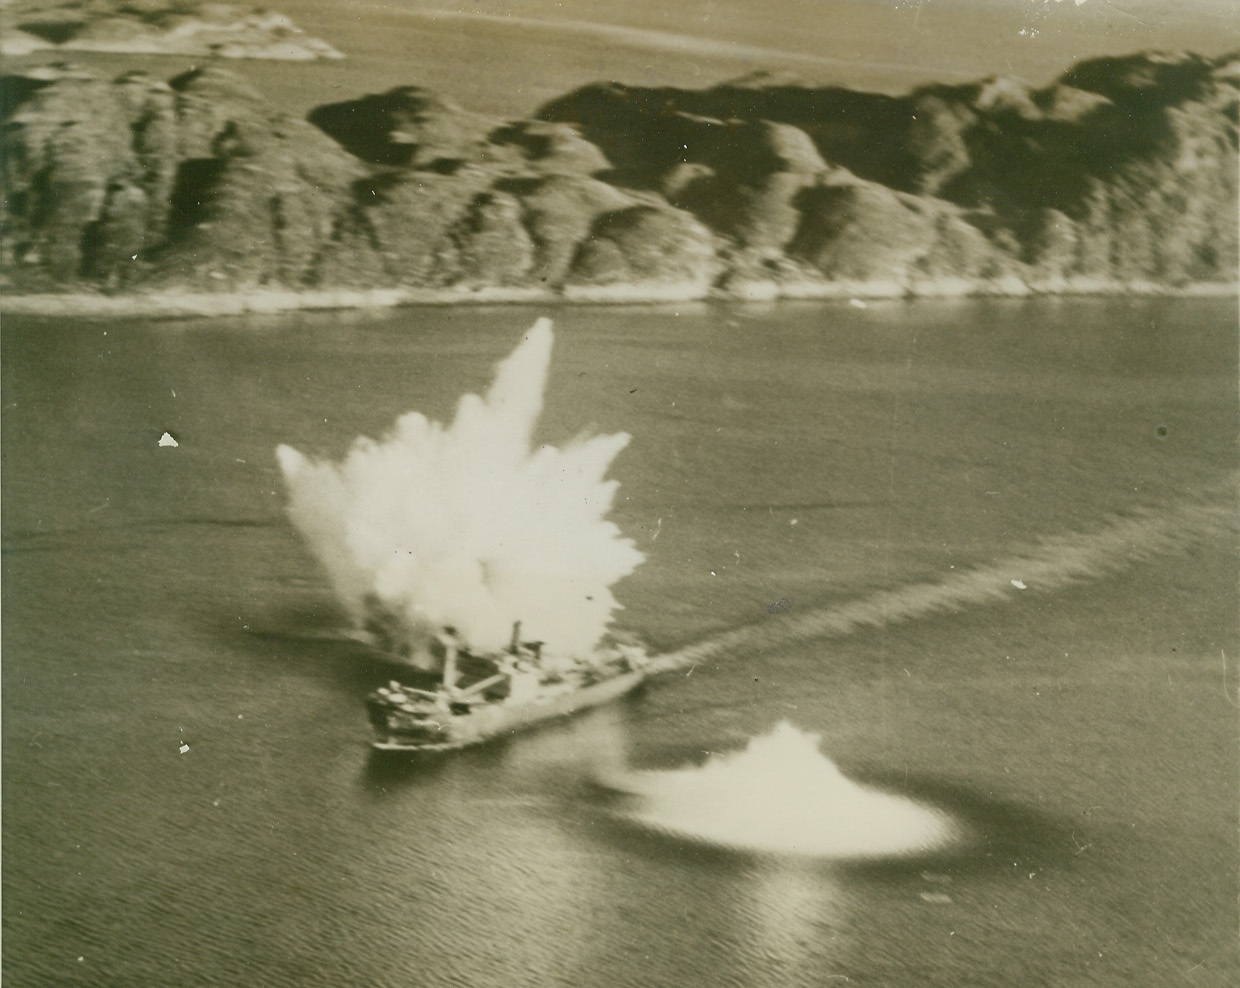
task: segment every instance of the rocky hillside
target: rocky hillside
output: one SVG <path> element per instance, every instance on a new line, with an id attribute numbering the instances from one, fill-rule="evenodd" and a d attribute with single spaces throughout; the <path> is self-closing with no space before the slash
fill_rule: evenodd
<path id="1" fill-rule="evenodd" d="M 165 82 L 136 72 L 108 81 L 69 69 L 43 69 L 3 79 L 3 271 L 7 293 L 99 290 L 223 292 L 363 288 L 560 293 L 572 297 L 670 297 L 1116 290 L 1232 284 L 1237 277 L 1237 117 L 1240 58 L 1143 55 L 1083 62 L 1046 89 L 1031 90 L 1004 79 L 920 89 L 900 98 L 804 85 L 761 75 L 702 91 L 594 85 L 557 99 L 528 121 L 504 122 L 475 115 L 415 86 L 320 107 L 302 121 L 277 114 L 242 80 L 214 64 Z"/>
<path id="2" fill-rule="evenodd" d="M 291 60 L 338 59 L 344 56 L 321 39 L 309 37 L 286 16 L 274 11 L 242 7 L 206 0 L 61 0 L 5 0 L 0 26 L 0 56 L 15 57 L 39 51 L 73 52 L 80 51 Z"/>

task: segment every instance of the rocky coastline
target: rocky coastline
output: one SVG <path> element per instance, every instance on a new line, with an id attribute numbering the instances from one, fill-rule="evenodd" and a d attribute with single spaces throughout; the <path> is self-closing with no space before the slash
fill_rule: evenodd
<path id="1" fill-rule="evenodd" d="M 1 165 L 6 194 L 0 213 L 0 308 L 10 313 L 187 315 L 466 302 L 624 302 L 1058 294 L 1234 294 L 1237 280 L 1237 160 L 1240 59 L 1147 53 L 1082 62 L 1044 89 L 993 78 L 965 85 L 923 87 L 900 97 L 808 85 L 763 73 L 704 90 L 591 85 L 554 100 L 523 121 L 490 120 L 414 85 L 320 106 L 303 119 L 278 112 L 244 78 L 214 61 L 165 81 L 137 71 L 110 80 L 70 67 L 38 67 L 0 79 Z"/>

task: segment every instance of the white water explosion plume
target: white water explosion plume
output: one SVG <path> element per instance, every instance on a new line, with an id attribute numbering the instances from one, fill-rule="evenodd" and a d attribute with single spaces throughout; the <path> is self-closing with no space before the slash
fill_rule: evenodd
<path id="1" fill-rule="evenodd" d="M 959 827 L 940 809 L 851 781 L 819 749 L 819 738 L 782 721 L 771 733 L 751 740 L 744 751 L 711 757 L 703 765 L 673 770 L 627 772 L 603 780 L 610 786 L 638 798 L 638 805 L 626 816 L 635 823 L 673 836 L 742 851 L 851 860 L 912 856 L 943 849 L 960 837 Z"/>
<path id="2" fill-rule="evenodd" d="M 603 477 L 630 437 L 622 434 L 578 438 L 563 448 L 531 445 L 541 408 L 553 343 L 551 321 L 536 321 L 521 344 L 500 364 L 486 397 L 463 395 L 451 425 L 434 423 L 415 411 L 399 417 L 390 433 L 379 441 L 359 437 L 341 462 L 316 462 L 283 444 L 276 450 L 289 493 L 289 516 L 323 566 L 341 602 L 360 626 L 380 614 L 411 650 L 448 625 L 474 650 L 497 650 L 508 643 L 514 622 L 522 621 L 523 638 L 541 640 L 557 654 L 587 654 L 599 640 L 618 606 L 610 587 L 645 558 L 607 517 L 618 484 Z"/>

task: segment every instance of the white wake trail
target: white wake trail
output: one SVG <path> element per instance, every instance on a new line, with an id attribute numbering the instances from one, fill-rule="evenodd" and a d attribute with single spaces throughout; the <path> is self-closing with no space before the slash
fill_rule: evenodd
<path id="1" fill-rule="evenodd" d="M 998 562 L 960 571 L 939 582 L 921 582 L 885 591 L 840 606 L 764 620 L 761 624 L 740 627 L 656 658 L 657 671 L 672 671 L 730 653 L 743 654 L 757 646 L 772 647 L 831 637 L 842 637 L 865 627 L 881 627 L 938 614 L 956 612 L 966 607 L 1014 599 L 1024 593 L 1049 593 L 1083 581 L 1100 579 L 1159 555 L 1183 551 L 1208 540 L 1236 538 L 1237 524 L 1234 477 L 1228 484 L 1227 500 L 1217 492 L 1164 509 L 1140 509 L 1091 531 L 1048 538 L 1032 549 Z"/>

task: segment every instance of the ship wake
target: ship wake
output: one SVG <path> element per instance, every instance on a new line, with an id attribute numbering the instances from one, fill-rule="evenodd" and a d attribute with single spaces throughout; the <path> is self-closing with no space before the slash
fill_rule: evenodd
<path id="1" fill-rule="evenodd" d="M 879 628 L 935 615 L 957 612 L 971 606 L 1014 600 L 1022 595 L 1055 592 L 1069 586 L 1115 574 L 1159 555 L 1185 552 L 1203 543 L 1236 541 L 1235 476 L 1225 484 L 1161 509 L 1139 509 L 1125 516 L 1117 516 L 1091 531 L 1076 532 L 1045 539 L 1032 549 L 996 562 L 957 571 L 940 581 L 919 582 L 883 591 L 835 607 L 810 610 L 798 615 L 786 613 L 758 624 L 739 627 L 660 656 L 654 661 L 659 672 L 683 668 L 728 654 L 743 655 L 758 647 L 769 648 L 848 635 L 865 628 Z"/>

